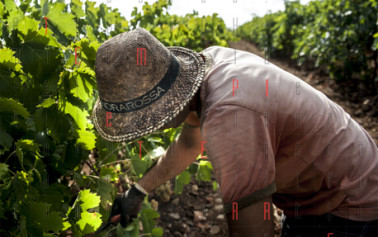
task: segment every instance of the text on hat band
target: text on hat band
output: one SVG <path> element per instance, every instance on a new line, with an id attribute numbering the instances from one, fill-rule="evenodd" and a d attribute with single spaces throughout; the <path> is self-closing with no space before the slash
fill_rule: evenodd
<path id="1" fill-rule="evenodd" d="M 153 88 L 149 91 L 143 95 L 137 98 L 130 100 L 122 102 L 109 102 L 104 100 L 100 98 L 102 106 L 105 110 L 110 112 L 117 113 L 125 113 L 142 109 L 147 106 L 155 102 L 161 98 L 170 88 L 173 83 L 176 79 L 178 75 L 180 67 L 179 63 L 174 56 L 171 56 L 171 61 L 167 71 L 162 80 Z"/>

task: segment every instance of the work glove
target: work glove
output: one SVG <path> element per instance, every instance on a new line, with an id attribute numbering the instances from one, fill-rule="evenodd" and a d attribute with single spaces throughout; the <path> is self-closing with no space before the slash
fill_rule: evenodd
<path id="1" fill-rule="evenodd" d="M 136 218 L 140 210 L 145 196 L 147 195 L 143 193 L 143 192 L 139 190 L 133 185 L 132 184 L 131 189 L 116 197 L 114 201 L 109 219 L 109 221 L 111 221 L 113 217 L 120 214 L 121 215 L 120 222 L 123 228 L 126 228 L 129 223 L 131 223 L 134 218 Z"/>

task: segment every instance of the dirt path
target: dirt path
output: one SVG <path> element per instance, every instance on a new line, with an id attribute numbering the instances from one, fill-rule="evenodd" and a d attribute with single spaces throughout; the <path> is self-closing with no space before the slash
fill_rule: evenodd
<path id="1" fill-rule="evenodd" d="M 158 221 L 158 226 L 162 226 L 165 232 L 163 236 L 188 237 L 211 236 L 227 236 L 228 231 L 227 222 L 223 213 L 221 196 L 219 189 L 213 192 L 211 182 L 199 184 L 192 178 L 190 184 L 185 186 L 183 193 L 179 195 L 173 194 L 169 202 L 163 203 L 157 196 L 152 193 L 149 195 L 151 199 L 156 199 L 159 203 L 158 210 L 161 216 Z M 325 76 L 321 76 L 316 72 L 307 71 L 289 65 L 288 60 L 279 60 L 271 59 L 270 62 L 302 79 L 317 89 L 321 91 L 332 100 L 338 104 L 358 122 L 365 128 L 378 144 L 378 117 L 376 109 L 378 102 L 378 96 L 370 98 L 364 98 L 362 104 L 350 102 L 346 96 L 338 92 L 335 92 L 331 87 L 337 87 L 331 79 Z M 229 42 L 230 48 L 240 49 L 264 57 L 263 53 L 252 44 L 245 41 Z M 280 227 L 276 221 L 276 237 L 279 236 Z M 175 184 L 172 179 L 171 184 L 172 190 Z M 278 217 L 276 211 L 275 215 Z"/>

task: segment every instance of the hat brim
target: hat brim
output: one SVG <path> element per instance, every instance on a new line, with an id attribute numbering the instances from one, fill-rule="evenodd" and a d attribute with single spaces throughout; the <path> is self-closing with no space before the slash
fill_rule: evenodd
<path id="1" fill-rule="evenodd" d="M 92 116 L 92 120 L 97 131 L 106 140 L 112 142 L 119 142 L 130 141 L 135 139 L 152 133 L 165 125 L 178 115 L 191 100 L 201 86 L 205 71 L 205 66 L 200 54 L 190 49 L 176 46 L 166 48 L 177 58 L 180 63 L 180 67 L 179 74 L 169 90 L 157 101 L 142 109 L 135 111 L 124 113 L 117 113 L 107 114 L 107 111 L 101 105 L 100 99 L 98 98 L 93 109 Z"/>

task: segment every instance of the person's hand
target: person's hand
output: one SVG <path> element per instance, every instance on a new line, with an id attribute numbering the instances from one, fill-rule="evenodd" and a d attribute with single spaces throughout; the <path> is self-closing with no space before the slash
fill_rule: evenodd
<path id="1" fill-rule="evenodd" d="M 120 218 L 113 218 L 118 215 L 122 216 L 121 217 L 120 220 L 120 224 L 125 228 L 131 221 L 132 223 L 133 218 L 136 218 L 141 208 L 142 203 L 146 194 L 145 194 L 139 190 L 133 185 L 132 185 L 131 189 L 120 195 L 116 197 L 114 201 L 109 219 L 109 221 L 111 221 Z"/>

